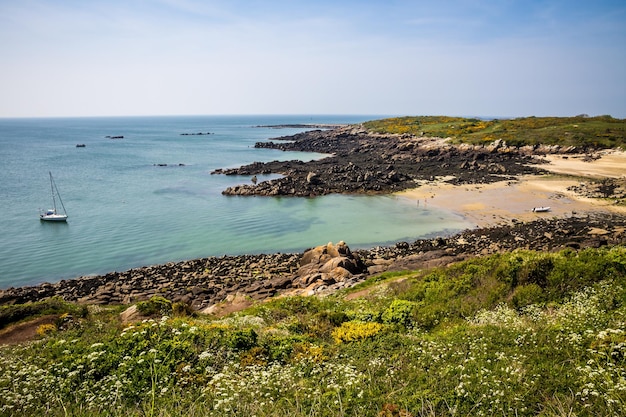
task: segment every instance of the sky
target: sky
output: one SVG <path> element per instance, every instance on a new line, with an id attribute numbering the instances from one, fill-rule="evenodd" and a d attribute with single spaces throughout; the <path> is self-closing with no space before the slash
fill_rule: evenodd
<path id="1" fill-rule="evenodd" d="M 0 0 L 0 117 L 56 117 L 162 115 L 291 114 L 436 115 L 497 117 L 605 115 L 626 119 L 626 1 L 592 0 L 432 0 L 385 0 L 379 1 L 327 0 Z"/>

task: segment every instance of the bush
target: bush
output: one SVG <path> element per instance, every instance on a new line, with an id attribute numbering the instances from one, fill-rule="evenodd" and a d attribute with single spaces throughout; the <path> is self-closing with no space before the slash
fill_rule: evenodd
<path id="1" fill-rule="evenodd" d="M 543 290 L 538 284 L 531 284 L 520 286 L 515 289 L 512 296 L 512 302 L 515 307 L 520 308 L 532 304 L 538 304 L 544 301 L 545 298 Z"/>
<path id="2" fill-rule="evenodd" d="M 284 363 L 288 361 L 289 357 L 293 354 L 296 347 L 303 344 L 310 343 L 309 339 L 307 337 L 299 335 L 291 335 L 287 336 L 275 336 L 267 337 L 260 343 L 267 355 L 268 361 Z"/>
<path id="3" fill-rule="evenodd" d="M 41 336 L 44 336 L 55 331 L 56 330 L 56 326 L 52 324 L 42 324 L 36 329 L 36 333 Z"/>
<path id="4" fill-rule="evenodd" d="M 413 314 L 417 306 L 417 303 L 411 301 L 399 299 L 395 299 L 387 309 L 382 313 L 382 321 L 386 324 L 398 324 L 407 327 L 411 326 Z"/>
<path id="5" fill-rule="evenodd" d="M 525 263 L 518 273 L 517 280 L 517 285 L 535 284 L 544 289 L 548 284 L 548 278 L 554 267 L 554 261 L 552 256 L 547 257 L 542 257 L 531 259 Z"/>
<path id="6" fill-rule="evenodd" d="M 336 343 L 345 343 L 359 341 L 373 337 L 380 333 L 383 329 L 383 324 L 372 322 L 366 322 L 350 321 L 344 323 L 333 331 L 333 337 Z"/>
<path id="7" fill-rule="evenodd" d="M 183 302 L 176 302 L 172 304 L 172 311 L 173 315 L 179 317 L 192 316 L 196 316 L 196 312 L 195 312 L 190 304 Z"/>
<path id="8" fill-rule="evenodd" d="M 144 315 L 148 316 L 159 315 L 167 315 L 171 314 L 172 310 L 172 303 L 168 300 L 161 296 L 152 296 L 149 300 L 140 302 L 137 303 L 137 310 Z"/>
<path id="9" fill-rule="evenodd" d="M 0 307 L 0 329 L 12 324 L 28 318 L 33 318 L 46 315 L 68 313 L 78 317 L 84 317 L 88 314 L 86 306 L 81 306 L 67 302 L 58 296 L 38 302 L 30 302 L 23 304 L 9 305 Z"/>

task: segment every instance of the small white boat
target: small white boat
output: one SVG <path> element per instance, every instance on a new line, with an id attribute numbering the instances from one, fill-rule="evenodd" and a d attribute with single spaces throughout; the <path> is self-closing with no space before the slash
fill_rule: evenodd
<path id="1" fill-rule="evenodd" d="M 549 212 L 551 209 L 551 207 L 534 207 L 532 210 L 532 212 Z"/>
<path id="2" fill-rule="evenodd" d="M 43 221 L 62 222 L 66 222 L 68 217 L 65 208 L 63 204 L 55 182 L 54 181 L 51 172 L 49 172 L 52 196 L 53 208 L 49 209 L 44 212 L 40 211 L 40 220 Z M 63 213 L 57 213 L 57 207 L 56 202 L 57 196 L 63 209 Z"/>

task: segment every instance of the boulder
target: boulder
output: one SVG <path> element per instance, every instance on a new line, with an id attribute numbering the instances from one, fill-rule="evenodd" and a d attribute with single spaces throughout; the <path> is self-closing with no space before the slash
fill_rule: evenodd
<path id="1" fill-rule="evenodd" d="M 319 184 L 320 180 L 319 175 L 314 172 L 310 172 L 307 174 L 306 181 L 307 183 L 312 184 Z"/>
<path id="2" fill-rule="evenodd" d="M 341 241 L 335 245 L 331 242 L 305 251 L 300 261 L 300 267 L 293 282 L 295 287 L 304 288 L 316 287 L 323 284 L 333 284 L 338 282 L 342 282 L 356 274 L 367 273 L 367 266 L 363 263 L 359 257 L 354 255 L 345 242 Z"/>
<path id="3" fill-rule="evenodd" d="M 125 310 L 121 313 L 120 312 L 120 317 L 122 324 L 126 324 L 137 321 L 138 321 L 145 317 L 139 312 L 136 305 L 132 305 Z"/>
<path id="4" fill-rule="evenodd" d="M 337 268 L 342 268 L 353 274 L 361 272 L 355 260 L 342 256 L 337 256 L 339 257 L 332 258 L 319 268 L 319 271 L 323 273 L 329 273 Z"/>

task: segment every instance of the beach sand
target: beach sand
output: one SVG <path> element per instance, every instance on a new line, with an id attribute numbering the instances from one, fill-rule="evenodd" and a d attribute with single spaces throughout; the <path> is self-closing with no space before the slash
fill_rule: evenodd
<path id="1" fill-rule="evenodd" d="M 566 156 L 560 155 L 550 155 L 544 158 L 551 162 L 543 168 L 555 173 L 582 177 L 595 178 L 626 178 L 626 152 L 613 150 L 609 150 L 598 153 L 600 158 L 589 162 L 585 161 L 585 155 L 578 155 Z"/>
<path id="2" fill-rule="evenodd" d="M 583 161 L 584 155 L 578 155 L 565 157 L 558 155 L 546 157 L 551 162 L 541 167 L 554 174 L 524 176 L 515 181 L 504 181 L 495 183 L 457 186 L 445 183 L 445 179 L 438 181 L 424 183 L 421 187 L 398 193 L 399 197 L 415 200 L 417 206 L 431 208 L 439 208 L 455 212 L 481 227 L 485 227 L 513 220 L 530 221 L 540 218 L 565 217 L 584 214 L 586 212 L 610 212 L 626 214 L 626 206 L 617 206 L 606 200 L 586 198 L 567 190 L 569 186 L 577 185 L 587 179 L 626 177 L 626 152 L 607 151 L 602 153 L 599 159 L 589 162 Z M 543 213 L 535 213 L 532 208 L 549 205 L 551 211 Z"/>

